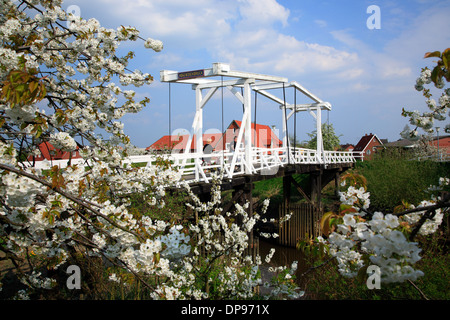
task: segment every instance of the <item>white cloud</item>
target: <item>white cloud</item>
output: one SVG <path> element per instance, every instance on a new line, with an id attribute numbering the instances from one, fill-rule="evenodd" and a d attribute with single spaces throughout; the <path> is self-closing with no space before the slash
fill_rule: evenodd
<path id="1" fill-rule="evenodd" d="M 354 70 L 365 70 L 354 74 L 354 79 L 370 78 L 371 82 L 376 83 L 385 84 L 387 89 L 388 85 L 405 88 L 407 83 L 414 85 L 414 82 L 419 73 L 421 67 L 432 61 L 427 61 L 422 58 L 426 51 L 442 50 L 447 47 L 450 42 L 450 36 L 448 32 L 450 28 L 450 21 L 448 17 L 450 13 L 450 6 L 444 5 L 430 8 L 421 12 L 414 18 L 403 16 L 403 27 L 399 29 L 395 29 L 398 33 L 385 42 L 384 45 L 376 46 L 357 38 L 353 36 L 351 30 L 338 30 L 331 32 L 332 36 L 337 40 L 346 46 L 347 50 L 357 53 L 358 59 L 354 61 Z M 399 90 L 395 90 L 392 92 L 399 92 Z M 398 18 L 394 15 L 393 19 Z"/>
<path id="2" fill-rule="evenodd" d="M 412 69 L 409 67 L 404 67 L 393 65 L 388 65 L 388 62 L 386 62 L 381 70 L 381 74 L 382 78 L 400 77 L 407 77 L 411 75 L 412 75 Z"/>
<path id="3" fill-rule="evenodd" d="M 322 28 L 327 27 L 328 25 L 326 21 L 324 20 L 316 19 L 318 20 L 314 20 L 314 23 L 318 26 Z"/>
<path id="4" fill-rule="evenodd" d="M 270 24 L 277 22 L 281 22 L 283 26 L 287 26 L 289 17 L 290 11 L 281 5 L 275 0 L 238 0 L 238 3 L 243 4 L 238 8 L 245 24 L 251 24 L 254 26 L 258 26 Z"/>
<path id="5" fill-rule="evenodd" d="M 372 87 L 366 83 L 358 82 L 356 82 L 350 86 L 350 92 L 360 92 L 369 90 Z"/>
<path id="6" fill-rule="evenodd" d="M 351 78 L 356 79 L 365 76 L 370 76 L 372 80 L 393 79 L 397 79 L 411 76 L 412 72 L 409 61 L 396 57 L 390 53 L 385 53 L 382 49 L 374 48 L 360 40 L 352 36 L 350 32 L 346 30 L 338 30 L 330 33 L 334 36 L 333 37 L 347 46 L 358 58 L 353 61 L 353 73 Z"/>
<path id="7" fill-rule="evenodd" d="M 281 54 L 273 62 L 275 66 L 275 70 L 282 72 L 295 72 L 299 74 L 319 72 L 329 72 L 348 67 L 357 61 L 357 55 L 336 49 L 332 47 L 322 45 L 315 43 L 307 43 L 303 41 L 299 41 L 294 38 L 280 35 L 278 41 Z"/>
<path id="8" fill-rule="evenodd" d="M 152 61 L 147 65 L 150 67 L 159 67 L 163 66 L 166 68 L 170 67 L 169 66 L 178 64 L 184 60 L 184 59 L 181 55 L 174 53 L 168 52 L 170 53 L 164 53 L 156 55 L 152 58 Z"/>
<path id="9" fill-rule="evenodd" d="M 143 36 L 159 37 L 164 40 L 168 38 L 175 38 L 184 43 L 187 41 L 197 41 L 201 39 L 208 39 L 217 37 L 229 31 L 229 25 L 226 20 L 233 17 L 235 9 L 232 8 L 231 1 L 220 1 L 213 3 L 208 0 L 185 1 L 181 0 L 138 0 L 125 2 L 121 0 L 98 0 L 94 2 L 85 0 L 80 0 L 78 5 L 80 6 L 82 14 L 87 11 L 92 12 L 101 12 L 101 18 L 110 24 L 117 26 L 121 24 L 125 24 L 135 26 L 140 30 Z"/>
<path id="10" fill-rule="evenodd" d="M 193 1 L 179 0 L 138 0 L 125 3 L 120 0 L 98 0 L 94 3 L 86 0 L 80 0 L 79 5 L 82 12 L 101 12 L 101 18 L 114 26 L 123 24 L 136 26 L 141 32 L 142 37 L 151 37 L 161 39 L 165 44 L 165 50 L 153 58 L 152 66 L 160 62 L 166 69 L 169 64 L 180 65 L 184 59 L 190 60 L 185 51 L 205 50 L 216 60 L 230 63 L 232 67 L 255 72 L 277 72 L 296 75 L 311 71 L 332 71 L 349 66 L 357 58 L 355 54 L 316 43 L 308 43 L 288 34 L 283 34 L 284 27 L 288 26 L 290 10 L 274 0 L 244 0 L 222 1 L 200 0 Z M 204 61 L 208 67 L 214 61 Z M 327 23 L 321 20 L 316 22 L 322 25 Z"/>
<path id="11" fill-rule="evenodd" d="M 356 79 L 360 77 L 364 74 L 364 69 L 360 67 L 356 67 L 354 68 L 350 68 L 336 74 L 336 75 L 338 78 L 351 80 Z"/>

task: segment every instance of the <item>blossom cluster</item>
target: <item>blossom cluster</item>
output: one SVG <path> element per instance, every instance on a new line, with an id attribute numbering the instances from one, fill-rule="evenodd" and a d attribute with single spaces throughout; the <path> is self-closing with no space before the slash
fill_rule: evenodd
<path id="1" fill-rule="evenodd" d="M 386 283 L 393 282 L 401 282 L 408 279 L 413 280 L 424 274 L 421 271 L 413 269 L 412 265 L 421 259 L 419 255 L 421 250 L 416 242 L 409 242 L 401 231 L 395 229 L 399 226 L 398 218 L 390 214 L 384 215 L 380 212 L 376 212 L 370 221 L 366 222 L 359 222 L 360 220 L 352 214 L 346 214 L 343 219 L 343 224 L 338 225 L 338 231 L 331 234 L 329 240 L 331 244 L 330 253 L 336 257 L 339 265 L 339 272 L 345 276 L 352 277 L 357 275 L 359 271 L 365 264 L 364 259 L 364 255 L 369 255 L 370 264 L 379 266 L 381 271 L 381 280 Z M 356 243 L 360 243 L 360 250 L 355 250 Z"/>
<path id="2" fill-rule="evenodd" d="M 319 239 L 329 244 L 329 253 L 337 259 L 339 272 L 343 275 L 349 277 L 355 277 L 362 268 L 368 265 L 364 257 L 368 257 L 370 264 L 380 266 L 381 274 L 381 281 L 385 283 L 396 282 L 402 282 L 406 280 L 414 280 L 423 275 L 422 271 L 414 269 L 414 264 L 421 259 L 420 254 L 421 250 L 416 242 L 411 242 L 403 232 L 405 225 L 414 225 L 425 215 L 425 210 L 406 214 L 400 217 L 393 214 L 384 214 L 380 212 L 375 212 L 370 217 L 367 212 L 369 201 L 369 193 L 364 191 L 364 188 L 357 189 L 350 186 L 346 192 L 341 192 L 341 200 L 344 204 L 352 205 L 354 212 L 343 215 L 341 222 L 336 227 L 335 231 L 329 235 L 327 240 Z M 418 234 L 427 235 L 435 232 L 442 222 L 443 214 L 440 209 L 436 209 L 434 217 L 426 220 L 420 228 Z M 423 201 L 417 208 L 429 206 L 436 203 L 439 199 L 428 201 Z M 440 186 L 448 184 L 448 179 L 440 179 Z M 365 210 L 360 210 L 362 206 Z"/>
<path id="3" fill-rule="evenodd" d="M 159 40 L 155 40 L 150 38 L 148 39 L 147 39 L 144 45 L 146 48 L 150 48 L 155 51 L 158 52 L 160 52 L 163 48 L 163 43 Z"/>
<path id="4" fill-rule="evenodd" d="M 191 250 L 190 241 L 190 236 L 179 231 L 184 228 L 180 225 L 170 227 L 169 233 L 162 235 L 159 239 L 166 247 L 161 253 L 162 256 L 172 261 L 181 259 L 189 254 Z"/>
<path id="5" fill-rule="evenodd" d="M 440 209 L 436 209 L 434 217 L 425 221 L 419 230 L 417 234 L 423 235 L 427 235 L 435 233 L 443 221 L 444 215 L 443 211 Z M 406 214 L 403 219 L 410 225 L 414 225 L 419 222 L 425 212 L 422 211 Z M 429 206 L 435 204 L 435 201 L 424 200 L 416 207 L 419 208 Z M 415 208 L 412 205 L 411 208 Z"/>
<path id="6" fill-rule="evenodd" d="M 353 186 L 349 186 L 346 192 L 341 192 L 340 195 L 340 201 L 342 204 L 351 205 L 355 205 L 355 209 L 359 211 L 360 208 L 367 209 L 369 208 L 370 204 L 370 192 L 365 192 L 367 191 L 363 188 L 365 187 L 356 188 Z M 342 185 L 346 182 L 344 181 L 343 181 Z"/>
<path id="7" fill-rule="evenodd" d="M 431 77 L 432 73 L 430 69 L 426 68 L 424 68 L 421 72 L 420 76 L 416 79 L 416 83 L 415 88 L 417 91 L 421 91 L 424 90 L 424 86 L 425 84 L 429 84 L 433 81 L 431 81 Z"/>
<path id="8" fill-rule="evenodd" d="M 423 68 L 420 75 L 416 80 L 415 89 L 420 92 L 427 98 L 426 103 L 429 111 L 421 113 L 417 110 L 411 111 L 407 111 L 403 110 L 403 116 L 408 116 L 410 122 L 415 128 L 415 129 L 402 131 L 401 136 L 406 139 L 415 140 L 419 140 L 419 136 L 417 129 L 421 128 L 428 133 L 432 133 L 435 126 L 435 121 L 444 121 L 446 118 L 450 109 L 450 88 L 445 88 L 445 83 L 443 78 L 438 79 L 437 83 L 435 83 L 435 88 L 444 90 L 437 101 L 433 99 L 429 90 L 424 87 L 432 83 L 432 71 L 428 68 Z M 444 130 L 446 132 L 450 132 L 450 124 L 446 124 Z"/>
<path id="9" fill-rule="evenodd" d="M 66 132 L 59 132 L 56 134 L 51 134 L 50 139 L 51 144 L 56 148 L 60 149 L 64 151 L 72 151 L 76 149 L 77 145 L 74 139 Z"/>

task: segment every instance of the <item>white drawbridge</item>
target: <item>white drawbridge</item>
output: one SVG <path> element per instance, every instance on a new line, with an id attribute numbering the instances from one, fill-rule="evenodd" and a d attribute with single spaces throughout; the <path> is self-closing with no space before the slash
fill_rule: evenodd
<path id="1" fill-rule="evenodd" d="M 354 152 L 332 151 L 325 151 L 323 146 L 322 133 L 322 111 L 331 110 L 331 104 L 323 101 L 296 82 L 289 82 L 287 78 L 231 70 L 229 64 L 219 63 L 214 63 L 211 68 L 199 70 L 182 72 L 164 70 L 160 72 L 161 82 L 179 83 L 191 85 L 196 95 L 196 110 L 192 125 L 192 130 L 184 151 L 158 155 L 158 157 L 167 157 L 180 172 L 183 179 L 189 183 L 200 182 L 211 182 L 211 173 L 221 171 L 224 177 L 229 179 L 241 175 L 275 175 L 280 167 L 291 165 L 306 165 L 317 164 L 325 166 L 332 164 L 343 164 L 355 162 Z M 222 147 L 211 153 L 204 153 L 203 128 L 203 111 L 209 101 L 220 88 L 228 88 L 243 105 L 243 112 L 240 130 L 237 135 L 236 148 L 232 151 L 225 147 L 227 133 L 223 133 L 222 142 Z M 268 147 L 260 147 L 252 141 L 252 94 L 253 90 L 278 104 L 281 111 L 283 127 L 282 134 L 282 145 L 272 144 Z M 291 146 L 288 136 L 287 121 L 298 112 L 308 112 L 314 120 L 317 134 L 317 149 L 307 149 Z M 294 104 L 286 103 L 284 91 L 293 87 L 295 94 L 301 93 L 312 101 L 308 104 L 297 104 L 295 99 Z M 131 163 L 145 163 L 149 165 L 157 159 L 155 155 L 129 156 L 125 161 Z M 54 160 L 51 165 L 67 166 L 68 160 Z M 279 97 L 270 91 L 274 89 L 283 89 L 283 97 Z M 70 163 L 82 163 L 84 159 L 72 159 Z M 35 167 L 43 167 L 39 163 Z M 190 147 L 193 143 L 193 152 Z M 50 166 L 47 161 L 45 166 Z"/>
<path id="2" fill-rule="evenodd" d="M 209 182 L 211 171 L 222 170 L 224 176 L 230 179 L 237 175 L 251 175 L 255 174 L 274 175 L 281 166 L 300 164 L 324 164 L 350 163 L 356 161 L 352 152 L 330 151 L 324 151 L 322 136 L 322 110 L 331 110 L 331 104 L 323 101 L 296 82 L 289 82 L 287 78 L 232 70 L 228 64 L 220 63 L 213 63 L 212 68 L 183 72 L 163 70 L 160 74 L 161 82 L 180 83 L 192 85 L 196 95 L 196 109 L 191 131 L 186 147 L 182 153 L 171 153 L 170 158 L 187 180 Z M 217 151 L 207 154 L 203 152 L 204 143 L 203 138 L 203 111 L 209 101 L 220 88 L 227 88 L 243 105 L 242 123 L 237 137 L 235 150 L 231 151 L 225 148 L 226 132 L 223 138 L 223 146 Z M 282 132 L 283 140 L 282 146 L 274 145 L 267 147 L 257 147 L 252 138 L 252 90 L 277 103 L 281 109 L 283 128 Z M 310 114 L 316 123 L 317 140 L 317 148 L 313 150 L 300 148 L 289 145 L 287 121 L 298 112 L 306 112 Z M 294 104 L 287 104 L 284 91 L 290 88 L 294 88 L 296 97 L 297 91 L 313 101 L 308 104 L 297 104 L 295 99 Z M 272 89 L 283 89 L 283 97 L 279 97 L 272 93 Z M 194 152 L 189 148 L 194 138 Z"/>

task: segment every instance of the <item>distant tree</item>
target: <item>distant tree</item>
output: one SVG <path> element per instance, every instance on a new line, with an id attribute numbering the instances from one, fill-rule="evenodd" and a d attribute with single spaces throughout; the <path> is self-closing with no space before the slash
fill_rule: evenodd
<path id="1" fill-rule="evenodd" d="M 324 147 L 325 150 L 334 150 L 339 148 L 340 146 L 340 139 L 339 137 L 343 135 L 338 136 L 335 132 L 333 125 L 324 123 L 323 125 L 322 123 L 322 135 Z M 316 149 L 317 145 L 317 130 L 315 130 L 307 135 L 311 138 L 310 139 L 306 144 L 307 148 L 314 149 Z"/>
<path id="2" fill-rule="evenodd" d="M 290 135 L 289 139 L 290 145 L 291 147 L 295 147 L 293 146 L 300 148 L 307 148 L 307 142 L 303 141 L 302 143 L 298 138 L 299 137 L 295 137 L 292 135 Z"/>
<path id="3" fill-rule="evenodd" d="M 409 158 L 414 159 L 428 159 L 437 156 L 437 148 L 433 145 L 432 140 L 433 142 L 433 137 L 432 133 L 419 134 L 414 137 L 410 137 L 411 129 L 409 125 L 405 125 L 404 129 L 400 134 L 401 137 L 410 141 L 414 142 L 414 148 L 410 148 L 409 152 L 407 154 Z"/>

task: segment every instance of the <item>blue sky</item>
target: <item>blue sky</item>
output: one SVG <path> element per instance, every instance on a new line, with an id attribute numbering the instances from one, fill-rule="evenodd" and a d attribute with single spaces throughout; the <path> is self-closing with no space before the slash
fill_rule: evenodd
<path id="1" fill-rule="evenodd" d="M 125 51 L 134 50 L 136 56 L 130 68 L 148 72 L 156 78 L 154 84 L 136 90 L 140 96 L 152 99 L 149 105 L 141 113 L 124 117 L 125 131 L 137 147 L 147 147 L 169 131 L 168 84 L 159 82 L 159 70 L 185 71 L 210 68 L 214 62 L 230 63 L 231 69 L 286 77 L 291 81 L 296 81 L 323 100 L 331 103 L 333 111 L 323 113 L 323 120 L 332 123 L 342 143 L 357 143 L 365 133 L 376 133 L 378 137 L 395 141 L 408 121 L 400 115 L 403 109 L 426 111 L 425 100 L 422 95 L 414 90 L 414 85 L 422 67 L 432 65 L 432 60 L 423 58 L 425 52 L 450 48 L 450 2 L 434 0 L 379 0 L 375 1 L 357 0 L 326 1 L 318 0 L 116 0 L 65 1 L 62 8 L 77 5 L 83 18 L 96 17 L 104 27 L 115 28 L 123 24 L 138 27 L 143 38 L 150 37 L 164 41 L 164 51 L 157 53 L 143 48 L 143 42 L 131 43 L 124 47 Z M 190 130 L 195 109 L 195 93 L 189 85 L 173 84 L 171 99 L 171 128 Z M 281 112 L 275 103 L 260 98 L 258 102 L 257 122 L 282 128 Z M 204 129 L 221 129 L 221 95 L 217 95 L 205 108 Z M 230 94 L 225 94 L 224 104 L 225 112 L 224 122 L 226 127 L 233 119 L 241 120 L 242 108 Z M 306 140 L 314 128 L 313 118 L 308 114 L 298 113 L 296 134 L 299 140 Z M 366 23 L 371 14 L 366 11 L 371 4 L 380 7 L 381 28 L 370 30 Z M 287 91 L 287 102 L 292 102 L 293 93 Z M 292 121 L 288 126 L 291 134 L 294 130 Z"/>

